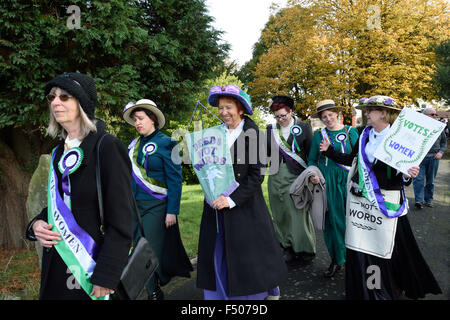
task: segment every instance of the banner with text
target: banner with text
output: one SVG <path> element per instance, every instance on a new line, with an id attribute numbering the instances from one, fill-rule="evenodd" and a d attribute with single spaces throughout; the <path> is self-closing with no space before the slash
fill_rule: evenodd
<path id="1" fill-rule="evenodd" d="M 224 124 L 203 130 L 190 133 L 185 135 L 192 165 L 202 187 L 207 202 L 210 206 L 214 200 L 221 195 L 228 196 L 240 185 L 235 180 L 230 151 L 227 146 L 226 135 Z"/>
<path id="2" fill-rule="evenodd" d="M 413 166 L 419 166 L 423 159 L 431 148 L 434 143 L 444 129 L 446 124 L 406 107 L 404 107 L 379 146 L 375 152 L 374 157 L 407 175 L 407 170 Z"/>

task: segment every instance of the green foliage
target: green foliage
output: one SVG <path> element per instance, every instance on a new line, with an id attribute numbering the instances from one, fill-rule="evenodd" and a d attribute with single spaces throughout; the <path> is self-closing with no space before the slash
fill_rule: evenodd
<path id="1" fill-rule="evenodd" d="M 435 48 L 436 58 L 436 73 L 433 79 L 439 97 L 445 99 L 447 104 L 450 104 L 450 39 L 442 42 Z"/>
<path id="2" fill-rule="evenodd" d="M 218 109 L 209 105 L 207 101 L 210 88 L 216 85 L 221 85 L 236 84 L 242 88 L 243 84 L 238 78 L 227 71 L 223 71 L 218 77 L 212 79 L 208 79 L 204 81 L 202 86 L 200 86 L 190 102 L 190 108 L 185 110 L 180 110 L 170 113 L 166 113 L 167 124 L 162 131 L 169 136 L 177 140 L 181 146 L 181 156 L 186 148 L 184 141 L 184 134 L 196 130 L 207 128 L 221 124 L 220 118 L 218 114 Z M 198 180 L 193 170 L 191 165 L 183 164 L 182 169 L 183 181 L 187 184 L 197 184 Z M 254 113 L 251 117 L 262 130 L 266 125 L 262 117 L 260 109 L 254 107 Z M 202 106 L 198 105 L 196 112 L 193 114 L 194 109 L 197 104 L 197 100 L 211 112 L 206 111 Z M 191 117 L 193 121 L 188 128 Z M 201 125 L 203 120 L 203 128 Z"/>
<path id="3" fill-rule="evenodd" d="M 94 1 L 71 0 L 70 2 L 62 1 L 7 0 L 2 2 L 0 9 L 0 81 L 2 88 L 0 95 L 0 128 L 8 126 L 22 127 L 27 130 L 46 127 L 48 119 L 48 107 L 44 100 L 43 87 L 51 78 L 64 72 L 80 72 L 88 74 L 95 78 L 99 99 L 96 116 L 105 120 L 110 131 L 120 136 L 124 142 L 131 136 L 132 131 L 121 118 L 122 108 L 130 101 L 135 101 L 145 97 L 154 100 L 164 112 L 191 108 L 191 93 L 196 91 L 198 83 L 211 76 L 213 66 L 220 65 L 229 45 L 218 45 L 220 33 L 209 25 L 212 19 L 208 16 L 204 1 L 196 0 L 176 1 L 172 0 Z M 71 29 L 66 26 L 70 13 L 66 13 L 69 5 L 78 5 L 81 12 L 81 29 Z"/>

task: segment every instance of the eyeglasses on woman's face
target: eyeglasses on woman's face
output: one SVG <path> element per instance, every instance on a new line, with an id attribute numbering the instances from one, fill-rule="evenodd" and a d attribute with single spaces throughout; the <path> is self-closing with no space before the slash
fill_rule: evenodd
<path id="1" fill-rule="evenodd" d="M 46 97 L 47 101 L 50 103 L 57 97 L 62 101 L 64 102 L 68 100 L 73 97 L 71 95 L 62 93 L 62 94 L 58 95 L 60 96 L 53 94 L 48 94 Z"/>
<path id="2" fill-rule="evenodd" d="M 287 117 L 289 113 L 284 113 L 286 114 L 277 115 L 273 116 L 276 117 L 274 118 L 278 120 L 283 119 Z"/>

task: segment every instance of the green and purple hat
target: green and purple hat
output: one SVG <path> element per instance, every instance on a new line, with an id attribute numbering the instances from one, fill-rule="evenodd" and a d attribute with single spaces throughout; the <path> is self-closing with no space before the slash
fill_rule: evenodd
<path id="1" fill-rule="evenodd" d="M 369 98 L 365 97 L 360 99 L 357 106 L 355 108 L 359 109 L 363 109 L 370 106 L 375 107 L 380 107 L 397 110 L 401 110 L 401 109 L 398 105 L 394 99 L 388 96 L 378 95 Z"/>
<path id="2" fill-rule="evenodd" d="M 221 85 L 223 86 L 218 85 L 211 88 L 209 93 L 208 102 L 211 106 L 218 106 L 218 101 L 221 96 L 225 96 L 234 98 L 241 102 L 244 107 L 246 113 L 252 116 L 253 112 L 250 97 L 246 92 L 241 89 L 236 85 L 232 84 L 228 85 Z"/>

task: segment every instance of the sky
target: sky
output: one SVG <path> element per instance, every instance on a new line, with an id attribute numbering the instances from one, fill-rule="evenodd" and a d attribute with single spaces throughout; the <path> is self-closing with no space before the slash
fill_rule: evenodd
<path id="1" fill-rule="evenodd" d="M 205 0 L 210 14 L 215 20 L 212 24 L 215 29 L 223 31 L 222 39 L 230 43 L 231 47 L 229 54 L 231 60 L 236 60 L 241 66 L 251 59 L 253 45 L 257 42 L 264 27 L 270 16 L 270 7 L 273 2 L 278 4 L 282 7 L 286 6 L 287 0 Z"/>

